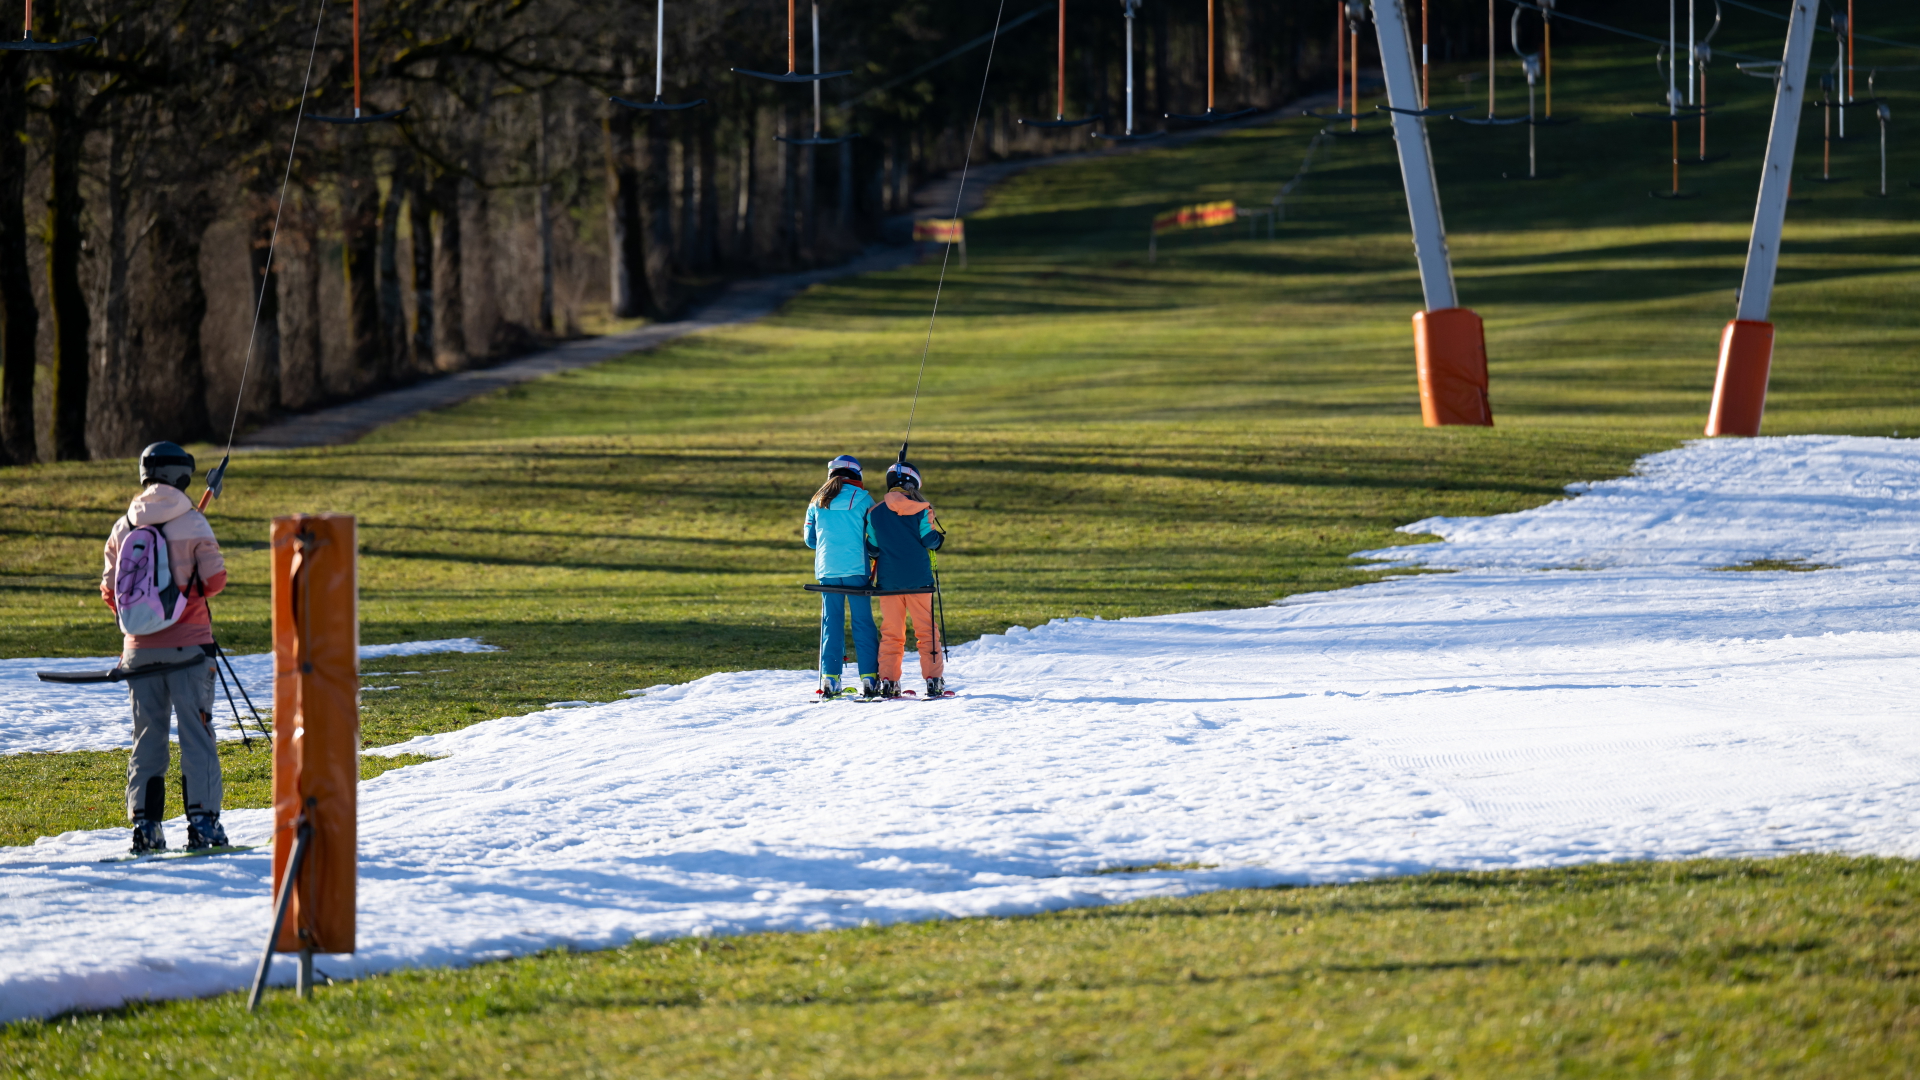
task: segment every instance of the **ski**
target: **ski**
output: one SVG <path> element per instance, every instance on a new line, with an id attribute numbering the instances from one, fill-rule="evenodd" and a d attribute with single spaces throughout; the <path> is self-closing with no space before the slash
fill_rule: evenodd
<path id="1" fill-rule="evenodd" d="M 258 849 L 258 845 L 227 845 L 196 849 L 183 849 L 120 855 L 99 859 L 99 863 L 121 863 L 193 858 L 240 853 Z"/>

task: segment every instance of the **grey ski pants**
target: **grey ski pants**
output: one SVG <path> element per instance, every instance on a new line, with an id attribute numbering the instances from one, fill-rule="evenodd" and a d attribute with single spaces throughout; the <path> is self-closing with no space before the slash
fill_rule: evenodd
<path id="1" fill-rule="evenodd" d="M 164 820 L 165 780 L 170 758 L 169 736 L 174 713 L 178 718 L 178 738 L 181 748 L 182 795 L 187 811 L 219 812 L 223 793 L 220 764 L 211 720 L 215 677 L 214 658 L 206 656 L 206 664 L 158 676 L 128 680 L 133 729 L 133 742 L 127 782 L 127 806 L 130 820 Z M 122 665 L 128 668 L 183 661 L 206 653 L 199 645 L 181 648 L 133 649 L 123 654 Z"/>

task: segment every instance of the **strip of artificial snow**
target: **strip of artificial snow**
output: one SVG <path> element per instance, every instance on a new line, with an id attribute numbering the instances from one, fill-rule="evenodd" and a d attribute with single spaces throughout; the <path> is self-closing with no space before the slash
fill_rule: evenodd
<path id="1" fill-rule="evenodd" d="M 1806 436 L 1780 439 L 1714 439 L 1640 460 L 1632 477 L 1568 487 L 1582 498 L 1556 502 L 1525 513 L 1482 518 L 1434 518 L 1404 526 L 1400 532 L 1438 534 L 1449 543 L 1364 553 L 1411 565 L 1457 568 L 1548 568 L 1659 567 L 1709 570 L 1764 559 L 1798 560 L 1810 564 L 1907 565 L 1920 556 L 1920 457 L 1909 440 Z"/>
<path id="2" fill-rule="evenodd" d="M 1234 886 L 1333 881 L 1421 871 L 1818 850 L 1920 856 L 1920 740 L 1912 720 L 1920 682 L 1920 562 L 1904 538 L 1920 536 L 1920 442 L 1797 437 L 1698 444 L 1646 460 L 1637 476 L 1595 485 L 1579 498 L 1500 518 L 1423 523 L 1456 541 L 1394 552 L 1462 572 L 1404 578 L 1257 609 L 1012 629 L 954 650 L 955 699 L 938 702 L 806 704 L 812 677 L 796 670 L 725 673 L 621 702 L 503 719 L 377 751 L 445 755 L 362 785 L 359 952 L 320 963 L 334 977 L 648 938 L 1037 911 Z M 244 987 L 269 919 L 266 853 L 147 864 L 97 864 L 125 842 L 114 829 L 0 851 L 0 1019 Z M 1725 573 L 1707 569 L 1760 557 L 1838 564 L 1817 573 Z M 1199 871 L 1097 876 L 1093 869 L 1160 862 L 1210 864 Z M 228 815 L 237 843 L 267 837 L 266 810 Z"/>
<path id="3" fill-rule="evenodd" d="M 0 756 L 19 753 L 117 749 L 132 745 L 126 684 L 62 684 L 38 681 L 37 671 L 97 671 L 115 667 L 119 657 L 69 658 L 0 659 Z M 368 660 L 441 653 L 495 652 L 495 648 L 470 637 L 363 646 L 359 650 L 363 664 Z M 272 654 L 232 655 L 233 668 L 263 715 L 272 707 Z M 238 740 L 241 734 L 216 680 L 215 729 L 219 739 Z M 233 696 L 244 716 L 246 706 L 236 688 Z"/>

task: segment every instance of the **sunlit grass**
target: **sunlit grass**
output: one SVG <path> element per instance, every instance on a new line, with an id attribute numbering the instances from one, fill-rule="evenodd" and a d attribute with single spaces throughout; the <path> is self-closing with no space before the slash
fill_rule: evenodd
<path id="1" fill-rule="evenodd" d="M 1687 170 L 1688 202 L 1647 199 L 1665 181 L 1666 129 L 1625 116 L 1653 96 L 1644 55 L 1598 51 L 1557 66 L 1558 101 L 1583 123 L 1540 132 L 1549 181 L 1504 180 L 1524 164 L 1524 130 L 1433 125 L 1460 298 L 1486 318 L 1497 428 L 1420 428 L 1408 320 L 1421 301 L 1388 139 L 1334 142 L 1268 242 L 1229 229 L 1170 238 L 1147 266 L 1144 224 L 1158 209 L 1220 197 L 1262 206 L 1297 167 L 1313 126 L 1290 119 L 1188 147 L 1037 170 L 1008 183 L 970 224 L 971 268 L 948 278 L 911 445 L 954 540 L 942 560 L 954 640 L 1076 614 L 1114 617 L 1253 605 L 1375 578 L 1350 553 L 1417 540 L 1392 530 L 1423 517 L 1520 511 L 1699 435 L 1745 251 L 1767 86 L 1727 74 L 1713 139 L 1727 160 Z M 1812 859 L 1434 878 L 1275 893 L 1234 893 L 1037 918 L 660 945 L 373 979 L 249 1021 L 228 997 L 13 1028 L 0 1037 L 0 1062 L 27 1076 L 90 1065 L 107 1074 L 495 1075 L 852 1076 L 1899 1075 L 1916 1030 L 1910 864 Z M 886 463 L 901 443 L 937 268 L 925 265 L 815 288 L 773 318 L 520 388 L 389 428 L 350 448 L 241 457 L 215 514 L 236 584 L 215 606 L 229 648 L 266 649 L 266 519 L 288 511 L 349 511 L 360 517 L 363 641 L 479 636 L 506 650 L 387 665 L 362 711 L 368 745 L 723 670 L 809 667 L 816 616 L 798 527 L 805 499 L 834 453 Z M 1778 339 L 1766 432 L 1920 432 L 1920 204 L 1818 187 L 1793 205 L 1774 310 Z M 119 645 L 95 593 L 101 539 L 133 488 L 130 462 L 0 469 L 0 655 L 106 655 Z M 120 754 L 0 758 L 0 843 L 118 820 Z M 230 805 L 264 805 L 259 763 L 228 749 Z M 1913 174 L 1920 158 L 1896 144 L 1896 168 Z M 1897 115 L 1920 102 L 1890 81 Z"/>
<path id="2" fill-rule="evenodd" d="M 319 989 L 309 1004 L 275 990 L 255 1017 L 238 994 L 24 1023 L 0 1030 L 0 1066 L 23 1078 L 87 1075 L 218 1077 L 318 1076 L 953 1077 L 1805 1076 L 1903 1076 L 1920 1050 L 1920 935 L 1913 863 L 1823 856 L 1424 876 L 1337 887 L 1221 892 L 1014 919 L 968 919 L 855 930 L 642 943 L 599 953 L 558 952 L 459 970 L 412 971 Z"/>

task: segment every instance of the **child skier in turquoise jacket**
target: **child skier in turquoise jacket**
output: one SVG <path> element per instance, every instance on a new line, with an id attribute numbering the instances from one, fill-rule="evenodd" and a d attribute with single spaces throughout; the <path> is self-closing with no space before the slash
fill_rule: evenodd
<path id="1" fill-rule="evenodd" d="M 866 515 L 875 502 L 863 486 L 860 462 L 844 454 L 828 462 L 829 477 L 810 502 L 804 521 L 803 540 L 816 553 L 815 576 L 821 584 L 866 588 L 870 583 L 865 539 Z M 823 698 L 839 695 L 845 654 L 844 619 L 851 613 L 856 658 L 865 697 L 878 695 L 878 635 L 869 597 L 836 593 L 823 593 L 819 662 L 821 674 L 819 693 Z"/>

